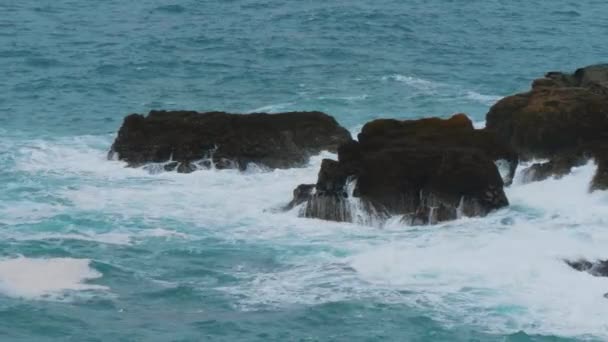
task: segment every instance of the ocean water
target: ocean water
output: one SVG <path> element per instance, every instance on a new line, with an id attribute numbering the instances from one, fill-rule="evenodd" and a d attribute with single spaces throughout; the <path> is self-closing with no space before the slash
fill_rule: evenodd
<path id="1" fill-rule="evenodd" d="M 392 222 L 380 227 L 297 218 L 296 212 L 278 213 L 273 210 L 289 201 L 294 186 L 314 181 L 323 155 L 312 158 L 309 167 L 270 171 L 201 171 L 186 175 L 125 168 L 123 162 L 106 161 L 106 154 L 125 114 L 158 109 L 224 110 L 237 112 L 307 110 L 323 110 L 356 133 L 365 122 L 379 117 L 410 118 L 466 112 L 481 126 L 488 108 L 499 98 L 528 88 L 533 79 L 550 70 L 569 70 L 606 60 L 608 2 L 601 0 L 508 1 L 502 0 L 317 1 L 237 0 L 222 1 L 0 0 L 0 331 L 0 341 L 567 341 L 608 340 L 608 280 L 573 271 L 561 261 L 565 258 L 608 258 L 608 193 L 585 191 L 596 167 L 591 162 L 561 179 L 529 184 L 518 182 L 506 190 L 512 205 L 483 218 L 469 218 L 434 226 L 405 226 Z"/>

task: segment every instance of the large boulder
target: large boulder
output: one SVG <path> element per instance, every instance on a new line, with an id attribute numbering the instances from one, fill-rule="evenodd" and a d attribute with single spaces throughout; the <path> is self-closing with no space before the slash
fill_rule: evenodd
<path id="1" fill-rule="evenodd" d="M 496 103 L 487 114 L 487 129 L 513 148 L 523 160 L 541 159 L 550 159 L 549 164 L 535 165 L 526 173 L 540 175 L 530 179 L 543 179 L 551 175 L 559 176 L 569 172 L 570 168 L 581 164 L 581 159 L 594 158 L 600 165 L 600 173 L 607 173 L 602 168 L 606 149 L 600 147 L 608 145 L 608 63 L 579 69 L 572 74 L 557 72 L 548 72 L 544 78 L 535 80 L 530 91 L 506 97 Z M 604 184 L 601 175 L 595 178 L 601 183 L 594 182 L 591 188 L 600 188 L 608 186 Z"/>
<path id="2" fill-rule="evenodd" d="M 382 220 L 394 215 L 402 215 L 405 222 L 415 224 L 428 224 L 454 219 L 461 216 L 481 216 L 509 204 L 503 190 L 503 181 L 495 162 L 502 159 L 511 165 L 504 178 L 509 178 L 517 163 L 516 154 L 503 144 L 499 143 L 492 134 L 484 130 L 476 130 L 466 115 L 458 114 L 448 119 L 430 118 L 418 120 L 377 120 L 367 123 L 363 128 L 357 140 L 341 145 L 338 151 L 338 161 L 325 159 L 322 164 L 315 190 L 308 191 L 308 199 L 301 212 L 303 216 L 339 221 L 357 221 L 356 216 L 371 216 L 375 219 Z"/>
<path id="3" fill-rule="evenodd" d="M 246 168 L 249 163 L 253 163 L 270 168 L 287 168 L 306 164 L 309 157 L 324 150 L 335 151 L 339 145 L 351 140 L 350 133 L 338 124 L 334 118 L 321 112 L 297 112 L 273 114 L 232 114 L 221 112 L 200 113 L 192 111 L 151 111 L 147 116 L 133 114 L 126 117 L 110 152 L 110 157 L 126 161 L 131 166 L 139 166 L 149 163 L 165 163 L 165 169 L 176 169 L 180 172 L 191 172 L 199 166 L 222 168 Z"/>

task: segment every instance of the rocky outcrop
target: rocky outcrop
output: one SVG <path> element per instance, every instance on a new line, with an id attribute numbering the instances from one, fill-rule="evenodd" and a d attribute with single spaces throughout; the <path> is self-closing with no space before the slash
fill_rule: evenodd
<path id="1" fill-rule="evenodd" d="M 232 114 L 221 112 L 200 113 L 191 111 L 151 111 L 147 116 L 133 114 L 126 117 L 110 152 L 110 156 L 127 162 L 129 166 L 140 166 L 147 163 L 165 163 L 163 168 L 180 172 L 190 172 L 200 167 L 233 168 L 245 169 L 250 162 L 270 168 L 287 168 L 306 164 L 310 155 L 317 154 L 323 150 L 336 151 L 338 146 L 351 140 L 350 133 L 338 124 L 334 118 L 321 112 L 297 112 L 273 114 Z"/>
<path id="2" fill-rule="evenodd" d="M 579 69 L 573 75 L 559 72 L 548 72 L 544 78 L 534 80 L 531 91 L 506 97 L 495 104 L 487 115 L 487 129 L 495 134 L 502 141 L 510 145 L 524 161 L 537 158 L 550 159 L 549 163 L 535 165 L 525 172 L 536 175 L 532 179 L 543 179 L 552 175 L 559 176 L 574 166 L 581 164 L 581 160 L 595 158 L 600 167 L 592 188 L 602 188 L 608 186 L 601 174 L 607 173 L 601 161 L 606 159 L 605 149 L 600 146 L 608 146 L 608 63 Z"/>
<path id="3" fill-rule="evenodd" d="M 357 140 L 341 145 L 338 151 L 338 161 L 323 160 L 315 190 L 308 193 L 308 198 L 302 210 L 303 216 L 339 221 L 355 221 L 355 208 L 381 219 L 393 215 L 403 215 L 403 221 L 414 224 L 428 224 L 454 219 L 461 216 L 481 216 L 509 204 L 503 190 L 503 180 L 495 164 L 496 160 L 506 160 L 510 165 L 506 178 L 511 177 L 517 163 L 517 156 L 512 150 L 497 141 L 490 132 L 474 129 L 471 121 L 463 114 L 457 114 L 446 120 L 435 118 L 402 121 L 383 119 L 370 122 L 364 126 Z"/>

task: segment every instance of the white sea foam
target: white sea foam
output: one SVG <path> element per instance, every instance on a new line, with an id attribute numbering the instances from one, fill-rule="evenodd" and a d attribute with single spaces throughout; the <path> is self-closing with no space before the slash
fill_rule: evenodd
<path id="1" fill-rule="evenodd" d="M 57 141 L 35 140 L 26 142 L 17 149 L 18 156 L 16 160 L 16 167 L 17 171 L 48 173 L 59 176 L 92 175 L 97 177 L 110 178 L 116 176 L 120 178 L 137 176 L 138 172 L 134 169 L 124 169 L 124 163 L 117 161 L 107 161 L 107 152 L 102 149 L 108 149 L 114 135 L 105 136 L 82 136 L 62 139 Z"/>
<path id="2" fill-rule="evenodd" d="M 248 113 L 278 113 L 284 111 L 285 111 L 295 103 L 289 102 L 286 103 L 284 103 L 272 104 L 260 107 L 251 110 L 245 111 Z"/>
<path id="3" fill-rule="evenodd" d="M 352 102 L 364 100 L 368 98 L 368 94 L 360 94 L 362 95 L 342 96 L 321 96 L 316 99 L 323 100 L 341 100 L 349 102 Z"/>
<path id="4" fill-rule="evenodd" d="M 21 200 L 19 201 L 13 201 L 6 203 L 0 203 L 0 223 L 7 224 L 16 224 L 35 223 L 58 214 L 65 210 L 64 205 L 42 203 L 29 200 Z"/>
<path id="5" fill-rule="evenodd" d="M 409 86 L 419 90 L 426 91 L 434 91 L 436 88 L 444 86 L 442 83 L 435 82 L 421 78 L 405 75 L 397 74 L 382 77 L 382 81 L 388 81 L 390 80 L 404 83 Z"/>
<path id="6" fill-rule="evenodd" d="M 475 129 L 482 129 L 486 127 L 486 121 L 484 120 L 482 121 L 473 121 L 473 125 Z"/>
<path id="7" fill-rule="evenodd" d="M 394 81 L 402 83 L 415 90 L 419 91 L 424 95 L 433 96 L 437 100 L 441 100 L 442 98 L 455 99 L 462 101 L 479 103 L 488 106 L 494 105 L 503 96 L 483 94 L 454 85 L 442 82 L 433 81 L 417 77 L 398 74 L 391 75 L 382 77 L 382 81 Z"/>
<path id="8" fill-rule="evenodd" d="M 121 231 L 119 230 L 103 233 L 99 233 L 83 227 L 79 227 L 78 231 L 64 232 L 28 232 L 30 231 L 16 232 L 4 231 L 0 232 L 0 238 L 5 240 L 10 239 L 18 241 L 64 240 L 73 240 L 93 242 L 112 245 L 134 245 L 148 240 L 152 238 L 173 239 L 180 239 L 195 240 L 196 237 L 173 230 L 161 228 L 126 230 Z"/>
<path id="9" fill-rule="evenodd" d="M 501 96 L 491 95 L 486 95 L 478 93 L 474 91 L 467 91 L 465 96 L 469 99 L 483 104 L 486 105 L 490 106 L 494 104 L 502 98 Z"/>
<path id="10" fill-rule="evenodd" d="M 101 278 L 102 274 L 90 267 L 90 260 L 86 259 L 59 258 L 41 259 L 18 257 L 16 258 L 0 260 L 0 293 L 9 296 L 30 299 L 60 299 L 70 291 L 103 290 L 108 290 L 105 286 L 89 284 L 85 281 Z"/>
<path id="11" fill-rule="evenodd" d="M 146 231 L 145 236 L 129 230 L 114 242 L 125 243 L 151 238 L 181 239 L 210 234 L 222 239 L 272 245 L 278 250 L 306 249 L 307 253 L 289 253 L 281 257 L 282 268 L 269 272 L 250 271 L 246 266 L 236 275 L 241 281 L 223 289 L 245 308 L 263 305 L 317 304 L 329 301 L 363 298 L 390 303 L 399 303 L 423 308 L 425 313 L 448 325 L 468 323 L 487 330 L 509 333 L 520 331 L 568 336 L 590 335 L 601 339 L 608 338 L 608 301 L 602 295 L 608 291 L 608 278 L 596 278 L 573 270 L 563 263 L 564 258 L 608 258 L 605 247 L 608 243 L 608 192 L 588 193 L 588 185 L 595 171 L 593 163 L 575 169 L 567 177 L 526 184 L 515 184 L 506 190 L 512 206 L 481 218 L 467 218 L 434 226 L 407 227 L 392 219 L 380 229 L 366 226 L 297 218 L 294 213 L 277 213 L 269 209 L 277 208 L 289 201 L 294 187 L 301 183 L 314 183 L 322 157 L 336 158 L 328 153 L 312 158 L 309 167 L 283 170 L 241 172 L 234 170 L 209 170 L 186 174 L 170 172 L 153 175 L 141 169 L 126 169 L 123 163 L 105 161 L 104 149 L 94 147 L 75 147 L 68 143 L 41 145 L 48 153 L 41 153 L 35 157 L 27 149 L 16 158 L 19 170 L 54 178 L 77 177 L 80 181 L 72 186 L 53 189 L 53 194 L 70 204 L 51 209 L 58 212 L 75 210 L 95 212 L 140 220 L 148 225 L 159 225 L 159 221 L 168 219 L 185 223 L 190 229 L 176 231 L 166 228 Z M 85 238 L 113 240 L 111 236 L 91 235 Z M 90 286 L 78 280 L 70 282 L 71 286 Z M 57 156 L 67 159 L 68 163 L 57 162 Z"/>
<path id="12" fill-rule="evenodd" d="M 608 339 L 608 324 L 604 319 L 608 313 L 608 305 L 603 296 L 608 290 L 608 278 L 599 278 L 575 271 L 563 263 L 566 258 L 607 258 L 605 247 L 608 243 L 608 192 L 588 193 L 588 185 L 595 171 L 595 164 L 589 163 L 561 179 L 516 185 L 506 190 L 513 206 L 483 218 L 467 218 L 435 226 L 407 227 L 393 219 L 381 230 L 358 226 L 309 220 L 310 227 L 302 225 L 291 231 L 288 241 L 276 226 L 275 234 L 262 235 L 278 244 L 307 243 L 313 248 L 317 245 L 327 245 L 342 252 L 335 254 L 323 252 L 311 257 L 303 258 L 285 271 L 253 275 L 249 282 L 226 290 L 243 298 L 242 304 L 248 308 L 258 305 L 313 304 L 330 301 L 372 297 L 388 303 L 402 303 L 420 308 L 447 325 L 464 322 L 492 332 L 510 333 L 523 330 L 529 333 L 553 334 L 578 337 L 590 335 Z"/>
<path id="13" fill-rule="evenodd" d="M 9 235 L 6 237 L 19 241 L 28 241 L 51 240 L 74 240 L 96 242 L 105 244 L 122 245 L 128 245 L 132 244 L 133 234 L 115 232 L 103 233 L 98 233 L 91 231 L 80 231 L 76 233 L 27 233 L 21 234 L 17 233 L 7 234 L 6 233 L 1 235 Z"/>
<path id="14" fill-rule="evenodd" d="M 590 163 L 562 179 L 519 185 L 507 190 L 513 208 L 500 211 L 486 218 L 468 219 L 426 229 L 418 235 L 372 247 L 368 251 L 352 256 L 351 264 L 365 281 L 383 288 L 404 289 L 417 293 L 406 302 L 435 312 L 438 319 L 449 321 L 460 315 L 470 323 L 486 326 L 491 322 L 490 329 L 504 332 L 513 329 L 540 333 L 576 336 L 591 334 L 608 337 L 608 323 L 603 319 L 608 313 L 608 305 L 602 295 L 608 291 L 608 279 L 574 271 L 562 262 L 566 258 L 606 258 L 605 247 L 608 242 L 606 227 L 608 210 L 608 194 L 601 192 L 588 195 L 588 185 L 596 167 Z"/>

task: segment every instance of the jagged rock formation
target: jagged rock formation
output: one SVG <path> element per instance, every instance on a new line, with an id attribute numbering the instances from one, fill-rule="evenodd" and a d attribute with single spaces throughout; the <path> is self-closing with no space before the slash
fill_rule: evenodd
<path id="1" fill-rule="evenodd" d="M 129 166 L 139 166 L 149 163 L 167 162 L 164 169 L 190 173 L 198 167 L 235 168 L 245 169 L 250 162 L 270 168 L 286 168 L 305 165 L 311 155 L 317 154 L 323 150 L 336 151 L 338 146 L 351 140 L 350 133 L 338 124 L 334 118 L 321 112 L 297 112 L 273 114 L 232 114 L 221 112 L 200 113 L 191 111 L 151 111 L 147 116 L 133 114 L 126 117 L 110 152 L 110 157 L 117 155 L 119 159 L 127 162 Z"/>
<path id="2" fill-rule="evenodd" d="M 454 219 L 460 216 L 481 216 L 509 204 L 503 190 L 503 180 L 495 164 L 496 160 L 506 160 L 510 165 L 507 179 L 511 177 L 517 165 L 517 156 L 511 149 L 497 141 L 492 134 L 484 130 L 476 130 L 466 115 L 458 113 L 449 119 L 430 118 L 417 120 L 376 120 L 365 124 L 357 140 L 341 145 L 338 151 L 338 161 L 328 160 L 323 161 L 315 189 L 306 188 L 308 198 L 302 212 L 303 216 L 339 221 L 353 221 L 353 214 L 348 202 L 356 198 L 360 208 L 369 214 L 384 219 L 391 215 L 402 215 L 406 222 L 416 224 L 434 223 Z M 303 203 L 300 190 L 292 203 Z M 353 189 L 347 187 L 352 183 Z"/>

